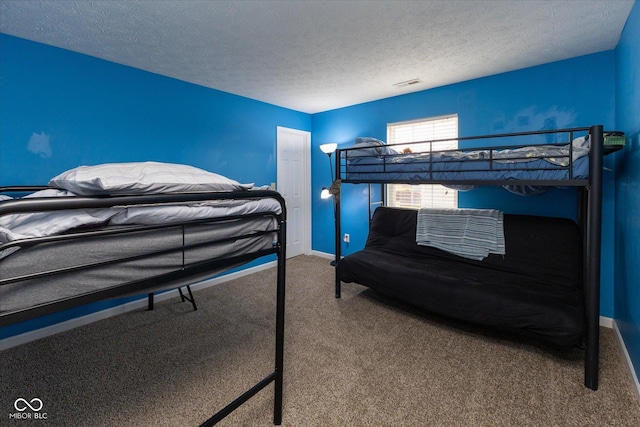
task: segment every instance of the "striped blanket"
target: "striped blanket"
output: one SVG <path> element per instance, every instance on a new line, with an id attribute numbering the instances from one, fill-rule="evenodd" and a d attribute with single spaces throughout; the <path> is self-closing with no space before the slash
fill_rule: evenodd
<path id="1" fill-rule="evenodd" d="M 490 253 L 505 254 L 505 246 L 503 224 L 503 212 L 489 209 L 423 209 L 419 210 L 417 217 L 416 244 L 435 247 L 455 254 L 464 257 L 476 260 L 481 260 L 487 257 Z"/>

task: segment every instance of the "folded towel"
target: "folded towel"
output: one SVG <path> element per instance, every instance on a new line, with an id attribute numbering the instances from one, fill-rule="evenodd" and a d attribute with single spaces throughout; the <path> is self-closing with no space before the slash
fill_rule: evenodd
<path id="1" fill-rule="evenodd" d="M 455 254 L 464 257 L 476 260 L 481 260 L 487 257 L 490 253 L 505 254 L 505 246 L 503 224 L 503 212 L 489 209 L 438 209 L 424 208 L 419 210 L 418 215 L 416 234 L 416 244 L 435 247 Z"/>

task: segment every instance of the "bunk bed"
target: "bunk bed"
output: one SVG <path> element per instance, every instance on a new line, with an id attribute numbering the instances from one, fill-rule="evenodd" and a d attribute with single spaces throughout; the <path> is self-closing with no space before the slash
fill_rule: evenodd
<path id="1" fill-rule="evenodd" d="M 81 167 L 68 171 L 51 180 L 48 186 L 0 187 L 0 327 L 10 325 L 98 301 L 135 295 L 150 295 L 154 293 L 185 287 L 256 259 L 277 257 L 277 267 L 274 371 L 204 422 L 203 426 L 214 425 L 269 384 L 274 383 L 274 424 L 280 425 L 282 417 L 286 219 L 285 201 L 280 194 L 269 189 L 240 184 L 221 176 L 187 166 L 145 162 Z"/>
<path id="2" fill-rule="evenodd" d="M 582 280 L 580 294 L 583 300 L 582 313 L 584 324 L 585 363 L 585 386 L 596 391 L 598 386 L 601 241 L 603 156 L 623 147 L 625 137 L 619 132 L 605 132 L 600 124 L 592 127 L 551 130 L 457 138 L 460 148 L 454 150 L 434 151 L 407 150 L 403 152 L 372 138 L 358 138 L 354 147 L 338 150 L 335 158 L 336 180 L 332 186 L 335 206 L 335 237 L 336 257 L 335 296 L 340 299 L 342 278 L 346 282 L 356 282 L 369 286 L 367 280 L 350 270 L 348 256 L 343 258 L 341 252 L 341 215 L 340 184 L 440 184 L 457 189 L 465 190 L 480 186 L 502 186 L 516 194 L 536 194 L 550 187 L 573 187 L 579 190 L 578 204 L 579 244 L 573 248 L 582 248 L 581 271 L 573 273 Z M 389 227 L 389 223 L 373 227 L 366 245 L 380 237 L 376 232 Z M 409 250 L 424 253 L 424 248 L 417 249 L 415 240 Z M 413 231 L 416 226 L 415 212 L 413 218 Z M 459 292 L 456 296 L 464 297 L 464 292 Z"/>

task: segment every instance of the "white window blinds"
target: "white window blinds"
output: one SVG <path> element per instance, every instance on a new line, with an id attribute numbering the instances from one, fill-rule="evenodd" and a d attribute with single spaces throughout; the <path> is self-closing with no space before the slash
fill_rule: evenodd
<path id="1" fill-rule="evenodd" d="M 387 125 L 387 144 L 401 144 L 394 147 L 398 152 L 410 148 L 415 152 L 420 151 L 428 151 L 432 144 L 431 150 L 457 149 L 458 143 L 458 120 L 457 115 L 449 115 L 406 122 L 392 123 Z M 432 185 L 422 184 L 418 185 L 396 184 L 388 184 L 387 189 L 387 206 L 413 208 L 418 209 L 422 207 L 457 208 L 457 191 L 438 185 Z M 436 140 L 446 140 L 444 141 L 430 142 L 408 145 L 403 144 L 422 141 L 434 141 Z"/>

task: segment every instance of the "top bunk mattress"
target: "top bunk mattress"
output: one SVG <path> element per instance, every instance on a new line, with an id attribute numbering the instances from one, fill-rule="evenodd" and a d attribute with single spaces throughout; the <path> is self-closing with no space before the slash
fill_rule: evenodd
<path id="1" fill-rule="evenodd" d="M 461 151 L 432 154 L 393 154 L 382 156 L 360 156 L 346 159 L 342 166 L 345 181 L 373 182 L 377 181 L 392 182 L 428 181 L 437 182 L 457 182 L 461 183 L 483 181 L 557 181 L 584 180 L 588 178 L 589 164 L 588 156 L 584 156 L 572 162 L 553 161 L 548 158 L 494 158 L 493 150 Z"/>
<path id="2" fill-rule="evenodd" d="M 455 140 L 440 140 L 388 145 L 374 138 L 357 138 L 354 147 L 339 150 L 337 161 L 338 179 L 348 183 L 426 183 L 441 184 L 462 189 L 466 186 L 485 185 L 586 186 L 590 175 L 591 137 L 592 128 L 568 129 L 459 138 Z M 622 132 L 609 132 L 604 135 L 604 154 L 620 149 L 625 144 Z M 440 144 L 457 146 L 459 141 L 468 147 L 441 150 L 435 149 Z M 484 141 L 482 147 L 476 147 L 479 141 Z M 489 140 L 495 145 L 486 145 Z"/>

